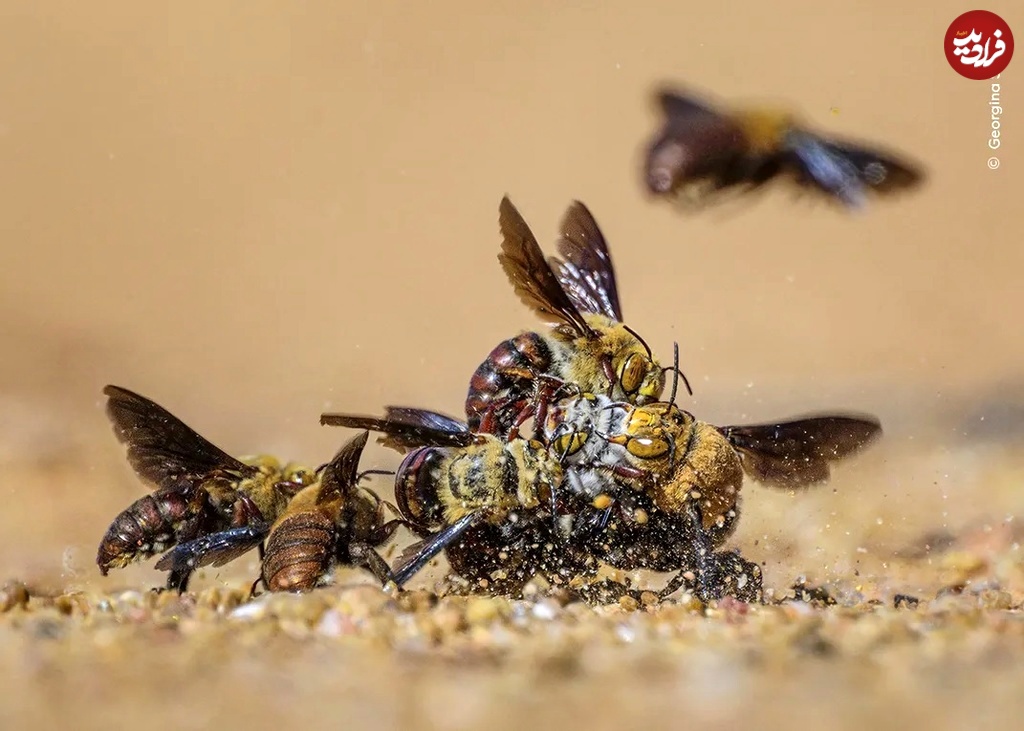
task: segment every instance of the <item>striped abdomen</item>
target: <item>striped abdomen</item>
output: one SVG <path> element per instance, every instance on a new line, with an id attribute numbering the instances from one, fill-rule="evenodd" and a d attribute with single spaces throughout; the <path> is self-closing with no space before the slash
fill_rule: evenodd
<path id="1" fill-rule="evenodd" d="M 135 561 L 147 558 L 170 548 L 180 541 L 192 539 L 198 533 L 203 516 L 204 501 L 200 492 L 193 490 L 184 492 L 179 489 L 163 489 L 139 499 L 117 516 L 108 529 L 99 546 L 97 557 L 97 562 L 103 575 L 107 574 L 110 568 L 121 568 Z"/>
<path id="2" fill-rule="evenodd" d="M 478 432 L 485 417 L 490 416 L 496 425 L 495 433 L 507 430 L 531 394 L 532 382 L 538 374 L 547 373 L 552 363 L 552 354 L 548 342 L 537 332 L 524 332 L 499 344 L 473 374 L 467 395 L 466 406 L 467 421 L 471 430 Z M 492 408 L 496 413 L 488 415 Z"/>
<path id="3" fill-rule="evenodd" d="M 281 520 L 273 529 L 267 539 L 263 564 L 263 580 L 270 591 L 307 591 L 317 586 L 334 564 L 337 534 L 334 522 L 317 509 L 293 514 Z"/>

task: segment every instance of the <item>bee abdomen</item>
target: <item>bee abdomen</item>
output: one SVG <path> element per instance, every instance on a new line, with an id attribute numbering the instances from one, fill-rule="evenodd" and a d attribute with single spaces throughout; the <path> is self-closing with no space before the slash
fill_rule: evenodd
<path id="1" fill-rule="evenodd" d="M 467 420 L 471 429 L 476 430 L 495 398 L 511 392 L 517 396 L 523 389 L 523 382 L 531 380 L 535 373 L 546 373 L 553 361 L 549 345 L 541 335 L 535 332 L 525 332 L 498 344 L 473 374 L 467 395 L 466 406 Z"/>
<path id="2" fill-rule="evenodd" d="M 444 508 L 439 498 L 437 489 L 447 454 L 443 449 L 434 447 L 426 447 L 412 450 L 405 458 L 396 472 L 395 493 L 397 506 L 405 518 L 419 526 L 426 528 L 435 527 L 442 523 Z"/>
<path id="3" fill-rule="evenodd" d="M 195 501 L 187 494 L 180 491 L 160 491 L 137 500 L 114 519 L 100 543 L 97 555 L 97 563 L 105 576 L 110 568 L 122 568 L 135 561 L 150 557 L 174 546 L 181 536 L 189 536 L 195 532 L 200 515 Z"/>
<path id="4" fill-rule="evenodd" d="M 262 572 L 269 591 L 305 591 L 314 588 L 328 571 L 333 563 L 334 547 L 336 535 L 334 523 L 318 511 L 307 511 L 290 516 L 277 525 L 268 538 Z"/>

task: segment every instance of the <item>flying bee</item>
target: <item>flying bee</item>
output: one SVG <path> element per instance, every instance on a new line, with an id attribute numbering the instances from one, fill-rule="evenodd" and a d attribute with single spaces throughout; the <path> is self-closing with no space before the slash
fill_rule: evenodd
<path id="1" fill-rule="evenodd" d="M 870 147 L 821 135 L 803 126 L 792 113 L 766 108 L 751 108 L 725 112 L 717 110 L 691 95 L 661 90 L 656 95 L 666 121 L 646 150 L 645 181 L 649 192 L 659 195 L 681 194 L 693 200 L 705 200 L 726 189 L 742 186 L 754 188 L 784 174 L 791 176 L 799 186 L 813 189 L 852 208 L 863 207 L 869 192 L 888 194 L 918 186 L 923 176 L 917 167 L 899 156 Z"/>
<path id="2" fill-rule="evenodd" d="M 522 302 L 555 326 L 549 333 L 524 332 L 499 344 L 472 375 L 466 402 L 467 422 L 472 431 L 515 437 L 519 426 L 532 416 L 541 423 L 546 405 L 567 387 L 584 392 L 607 394 L 612 399 L 644 404 L 658 399 L 664 388 L 664 373 L 644 341 L 623 322 L 612 261 L 604 237 L 589 210 L 580 201 L 571 204 L 564 216 L 557 248 L 560 256 L 546 260 L 534 235 L 507 196 L 500 203 L 499 224 L 503 240 L 499 261 Z"/>
<path id="3" fill-rule="evenodd" d="M 335 565 L 355 565 L 367 567 L 383 584 L 390 578 L 390 568 L 375 549 L 389 540 L 403 520 L 385 521 L 384 511 L 386 504 L 372 491 L 357 487 L 362 475 L 358 471 L 358 464 L 369 434 L 365 431 L 345 444 L 330 462 L 317 471 L 317 480 L 296 493 L 274 522 L 260 521 L 203 536 L 176 546 L 158 561 L 156 569 L 188 574 L 202 566 L 221 566 L 264 543 L 265 549 L 261 564 L 261 580 L 270 591 L 307 591 L 327 582 Z"/>
<path id="4" fill-rule="evenodd" d="M 425 540 L 405 552 L 391 578 L 400 587 L 443 550 L 454 573 L 474 584 L 486 584 L 493 592 L 516 593 L 538 571 L 568 579 L 580 575 L 597 563 L 591 558 L 570 550 L 557 550 L 558 535 L 550 523 L 544 520 L 545 508 L 555 501 L 563 475 L 559 464 L 541 442 L 519 438 L 507 442 L 491 433 L 473 433 L 465 423 L 443 414 L 414 408 L 387 407 L 383 418 L 344 414 L 322 414 L 321 424 L 382 431 L 381 443 L 407 453 L 396 472 L 395 489 L 397 507 L 409 526 Z"/>
<path id="5" fill-rule="evenodd" d="M 179 543 L 231 527 L 242 528 L 252 523 L 273 520 L 281 513 L 294 495 L 315 481 L 314 471 L 291 463 L 283 465 L 275 458 L 266 456 L 236 459 L 215 446 L 155 402 L 121 387 L 110 385 L 103 390 L 107 398 L 107 412 L 119 441 L 127 445 L 128 461 L 139 477 L 156 486 L 154 492 L 137 500 L 114 519 L 99 545 L 97 561 L 102 574 L 164 551 Z M 171 571 L 166 588 L 185 591 L 191 572 Z"/>

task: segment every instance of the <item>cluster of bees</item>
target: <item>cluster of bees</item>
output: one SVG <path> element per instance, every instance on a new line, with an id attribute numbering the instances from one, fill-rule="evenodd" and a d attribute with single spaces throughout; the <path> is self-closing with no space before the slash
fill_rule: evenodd
<path id="1" fill-rule="evenodd" d="M 589 597 L 620 596 L 632 588 L 600 571 L 605 566 L 627 572 L 643 569 L 672 574 L 661 595 L 685 588 L 705 602 L 729 595 L 748 602 L 761 599 L 760 567 L 722 547 L 737 525 L 744 474 L 765 485 L 791 490 L 827 481 L 831 463 L 859 450 L 882 432 L 878 420 L 861 414 L 824 414 L 765 424 L 719 427 L 700 421 L 676 404 L 680 380 L 690 390 L 677 362 L 664 367 L 638 333 L 624 322 L 609 248 L 591 212 L 574 201 L 563 216 L 556 255 L 547 257 L 517 208 L 505 197 L 499 207 L 500 263 L 520 300 L 553 327 L 519 334 L 500 343 L 471 375 L 463 420 L 421 408 L 387 407 L 382 415 L 322 414 L 321 424 L 359 429 L 328 463 L 314 470 L 266 456 L 235 459 L 153 401 L 118 385 L 105 388 L 108 414 L 138 476 L 156 487 L 117 516 L 103 538 L 96 558 L 102 573 L 162 553 L 155 568 L 169 572 L 167 588 L 183 591 L 197 568 L 222 565 L 258 547 L 262 582 L 269 591 L 306 591 L 329 581 L 335 565 L 364 566 L 383 584 L 403 585 L 442 551 L 453 573 L 474 588 L 516 596 L 535 575 Z M 689 96 L 668 92 L 658 95 L 667 120 L 648 148 L 645 175 L 650 192 L 700 199 L 740 186 L 751 188 L 782 176 L 848 206 L 860 206 L 866 194 L 908 188 L 921 178 L 910 165 L 868 148 L 829 139 L 801 127 L 787 115 L 759 110 L 723 114 Z M 358 469 L 370 430 L 386 445 L 406 454 L 395 472 Z M 420 537 L 390 565 L 379 552 L 402 525 Z M 368 474 L 394 475 L 394 505 L 360 484 Z"/>

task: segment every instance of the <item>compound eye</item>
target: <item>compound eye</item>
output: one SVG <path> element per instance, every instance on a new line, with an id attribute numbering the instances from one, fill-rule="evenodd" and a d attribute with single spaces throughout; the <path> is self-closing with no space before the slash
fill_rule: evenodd
<path id="1" fill-rule="evenodd" d="M 668 453 L 670 449 L 670 445 L 667 439 L 660 437 L 635 437 L 630 439 L 626 444 L 626 448 L 629 453 L 634 456 L 643 459 L 653 459 L 661 457 Z"/>
<path id="2" fill-rule="evenodd" d="M 633 353 L 627 359 L 620 370 L 619 375 L 620 384 L 623 390 L 628 396 L 636 393 L 642 385 L 648 370 L 648 359 L 643 355 L 639 353 Z"/>
<path id="3" fill-rule="evenodd" d="M 587 440 L 588 436 L 587 432 L 576 431 L 572 431 L 556 438 L 552 443 L 552 448 L 556 457 L 561 458 L 572 455 L 579 451 L 583 446 Z"/>
<path id="4" fill-rule="evenodd" d="M 303 468 L 293 470 L 286 474 L 286 480 L 297 485 L 306 486 L 315 481 L 315 477 L 313 473 Z"/>

